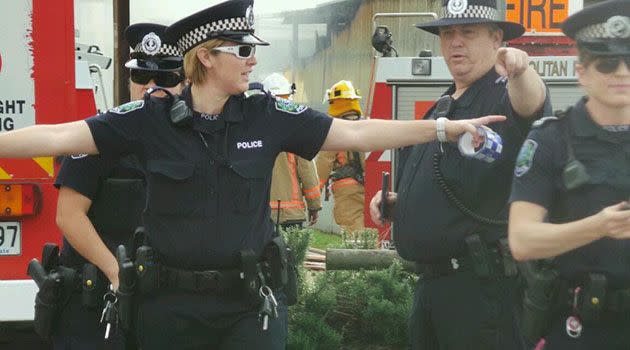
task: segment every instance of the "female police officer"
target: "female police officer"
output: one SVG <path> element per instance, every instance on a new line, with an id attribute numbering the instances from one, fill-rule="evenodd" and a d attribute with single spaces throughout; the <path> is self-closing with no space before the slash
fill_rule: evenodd
<path id="1" fill-rule="evenodd" d="M 64 236 L 64 243 L 61 253 L 61 263 L 80 272 L 88 261 L 105 275 L 91 277 L 97 288 L 87 292 L 94 295 L 85 302 L 92 301 L 96 305 L 83 305 L 81 294 L 74 293 L 62 308 L 57 332 L 53 337 L 54 349 L 71 349 L 76 347 L 93 349 L 110 348 L 123 348 L 119 334 L 110 336 L 110 342 L 104 343 L 104 325 L 99 324 L 103 302 L 102 298 L 107 286 L 111 283 L 114 289 L 118 289 L 118 264 L 112 252 L 118 245 L 130 243 L 135 228 L 140 224 L 140 214 L 145 202 L 142 170 L 138 160 L 134 155 L 127 156 L 118 161 L 100 156 L 71 156 L 64 160 L 56 182 L 59 192 L 57 211 L 57 223 Z M 166 27 L 158 24 L 140 23 L 132 25 L 125 30 L 125 38 L 133 50 L 125 66 L 130 69 L 129 89 L 132 100 L 140 100 L 148 89 L 157 85 L 166 88 L 172 93 L 180 93 L 183 78 L 181 53 L 174 43 L 168 43 L 163 35 Z"/>
<path id="2" fill-rule="evenodd" d="M 543 284 L 539 282 L 530 283 L 525 304 L 527 312 L 548 309 L 549 328 L 539 332 L 547 335 L 545 349 L 630 349 L 630 212 L 627 201 L 630 194 L 630 5 L 627 0 L 613 0 L 588 7 L 568 18 L 563 25 L 564 33 L 577 41 L 580 62 L 576 70 L 587 95 L 560 118 L 547 118 L 531 131 L 517 159 L 511 199 L 509 238 L 514 257 L 519 260 L 553 258 L 553 266 L 559 275 L 557 295 L 545 308 L 545 299 L 532 297 Z M 537 323 L 545 323 L 543 316 Z M 525 323 L 534 322 L 524 318 Z"/>
<path id="3" fill-rule="evenodd" d="M 264 94 L 242 95 L 248 88 L 248 77 L 256 63 L 255 47 L 266 43 L 253 35 L 253 0 L 230 0 L 194 14 L 174 24 L 167 30 L 177 41 L 184 54 L 184 68 L 191 85 L 183 91 L 181 98 L 168 102 L 148 96 L 87 120 L 58 125 L 36 126 L 0 135 L 0 157 L 30 157 L 38 155 L 84 153 L 116 157 L 130 153 L 137 154 L 147 179 L 147 201 L 143 216 L 149 244 L 160 264 L 159 286 L 140 297 L 137 334 L 142 347 L 148 349 L 173 348 L 260 349 L 283 349 L 286 336 L 286 306 L 282 293 L 277 292 L 275 300 L 256 259 L 274 236 L 273 226 L 269 217 L 269 192 L 272 168 L 278 152 L 287 151 L 310 160 L 320 150 L 355 150 L 362 151 L 391 148 L 434 140 L 439 136 L 453 141 L 466 131 L 476 135 L 476 126 L 502 120 L 503 116 L 491 116 L 470 120 L 448 121 L 438 129 L 435 121 L 391 121 L 375 120 L 351 122 L 332 118 L 303 106 Z M 261 297 L 254 303 L 244 296 L 259 285 Z"/>

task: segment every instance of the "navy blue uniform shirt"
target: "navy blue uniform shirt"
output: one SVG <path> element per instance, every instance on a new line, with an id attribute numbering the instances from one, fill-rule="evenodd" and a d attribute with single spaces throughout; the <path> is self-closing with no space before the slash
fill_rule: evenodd
<path id="1" fill-rule="evenodd" d="M 133 226 L 140 225 L 140 212 L 145 201 L 141 181 L 144 176 L 135 157 L 131 156 L 125 157 L 119 161 L 99 155 L 95 156 L 79 155 L 64 158 L 63 162 L 55 183 L 56 187 L 68 187 L 90 199 L 92 203 L 88 216 L 104 242 L 113 253 L 118 245 L 130 243 L 133 235 Z M 62 263 L 67 266 L 80 267 L 88 261 L 80 256 L 64 238 L 61 254 Z M 107 179 L 137 179 L 139 183 L 133 183 L 134 189 L 128 187 L 122 188 L 106 183 Z M 112 215 L 118 220 L 133 220 L 133 223 L 125 225 L 119 222 L 110 224 L 105 220 L 110 220 Z M 124 230 L 118 229 L 122 225 L 130 228 Z M 116 190 L 121 189 L 122 193 Z"/>
<path id="2" fill-rule="evenodd" d="M 429 262 L 463 254 L 464 248 L 464 237 L 472 233 L 480 233 L 488 242 L 506 234 L 506 227 L 484 225 L 465 215 L 452 204 L 435 180 L 433 165 L 433 155 L 440 151 L 439 142 L 435 142 L 404 148 L 400 152 L 397 170 L 397 201 L 394 213 L 396 247 L 401 257 L 412 261 Z M 501 158 L 491 163 L 463 157 L 454 143 L 443 143 L 444 152 L 440 168 L 446 181 L 459 199 L 469 208 L 482 215 L 492 218 L 505 218 L 507 214 L 505 210 L 510 188 L 515 158 L 534 118 L 528 120 L 518 117 L 512 109 L 505 81 L 492 69 L 468 88 L 455 102 L 449 118 L 455 120 L 473 118 L 489 115 L 506 115 L 507 121 L 488 125 L 503 138 L 503 148 Z M 539 116 L 551 111 L 548 95 Z M 451 95 L 456 90 L 453 84 L 444 94 Z M 427 112 L 426 119 L 433 119 L 433 108 Z"/>
<path id="3" fill-rule="evenodd" d="M 213 269 L 239 266 L 239 251 L 252 248 L 258 255 L 273 236 L 273 225 L 270 218 L 269 196 L 272 170 L 277 154 L 283 151 L 292 152 L 306 159 L 313 159 L 325 140 L 333 118 L 289 101 L 274 98 L 265 94 L 258 94 L 247 98 L 243 95 L 229 97 L 220 116 L 195 113 L 192 122 L 174 125 L 170 118 L 170 104 L 159 99 L 146 97 L 143 101 L 124 105 L 106 113 L 87 120 L 99 152 L 115 157 L 127 153 L 137 154 L 147 177 L 147 205 L 143 217 L 149 240 L 162 262 L 171 266 L 193 269 Z M 190 87 L 181 94 L 188 106 L 192 106 Z"/>
<path id="4" fill-rule="evenodd" d="M 628 126 L 602 127 L 593 122 L 585 106 L 584 98 L 563 119 L 547 121 L 541 126 L 532 129 L 519 156 L 514 178 L 510 202 L 523 201 L 540 205 L 548 210 L 548 221 L 552 223 L 563 223 L 575 221 L 596 214 L 604 208 L 628 199 L 630 195 L 630 130 Z M 603 238 L 587 245 L 561 255 L 555 259 L 555 264 L 563 277 L 569 280 L 580 279 L 585 272 L 605 272 L 614 286 L 630 286 L 630 241 Z M 585 166 L 590 178 L 587 183 L 575 189 L 568 190 L 563 181 L 563 171 L 568 162 L 567 139 L 567 131 L 577 159 Z"/>

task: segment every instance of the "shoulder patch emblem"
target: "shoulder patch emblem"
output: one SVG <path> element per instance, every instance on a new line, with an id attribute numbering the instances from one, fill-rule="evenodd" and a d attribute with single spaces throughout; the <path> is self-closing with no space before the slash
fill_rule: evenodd
<path id="1" fill-rule="evenodd" d="M 515 169 L 514 173 L 516 177 L 520 177 L 528 172 L 532 165 L 534 156 L 538 146 L 537 142 L 531 139 L 527 139 L 523 144 L 520 150 L 516 160 Z"/>
<path id="2" fill-rule="evenodd" d="M 555 116 L 547 116 L 549 117 L 544 117 L 535 121 L 532 125 L 532 127 L 537 128 L 544 125 L 546 122 L 551 121 L 555 121 L 559 120 L 559 118 Z"/>
<path id="3" fill-rule="evenodd" d="M 135 100 L 137 101 L 132 101 L 117 107 L 111 109 L 108 111 L 114 113 L 119 114 L 125 114 L 138 109 L 142 108 L 144 105 L 144 100 Z"/>
<path id="4" fill-rule="evenodd" d="M 286 112 L 292 114 L 298 115 L 305 111 L 309 107 L 302 105 L 298 104 L 293 101 L 281 98 L 276 98 L 275 105 L 276 109 L 279 111 Z"/>

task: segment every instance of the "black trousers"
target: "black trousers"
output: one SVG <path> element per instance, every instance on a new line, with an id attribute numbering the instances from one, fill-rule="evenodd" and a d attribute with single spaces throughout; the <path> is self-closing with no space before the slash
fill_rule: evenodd
<path id="1" fill-rule="evenodd" d="M 518 312 L 520 300 L 516 278 L 479 279 L 473 271 L 462 271 L 455 274 L 431 279 L 420 278 L 415 289 L 414 298 L 409 324 L 409 336 L 412 350 L 487 350 L 518 350 L 526 348 L 518 330 Z"/>
<path id="2" fill-rule="evenodd" d="M 201 349 L 234 350 L 246 349 L 285 350 L 288 328 L 286 297 L 280 292 L 275 293 L 278 304 L 278 319 L 269 318 L 268 329 L 264 332 L 258 319 L 258 308 L 247 305 L 239 296 L 220 296 L 190 292 L 169 288 L 164 288 L 141 298 L 139 304 L 137 328 L 137 339 L 140 348 L 148 350 L 161 349 Z"/>
<path id="3" fill-rule="evenodd" d="M 605 350 L 626 350 L 630 349 L 630 314 L 605 314 L 601 322 L 595 325 L 584 324 L 581 335 L 577 338 L 569 337 L 566 331 L 566 320 L 569 315 L 568 313 L 561 315 L 554 319 L 551 331 L 543 340 L 543 346 L 538 349 L 551 350 L 588 350 L 592 349 Z"/>
<path id="4" fill-rule="evenodd" d="M 87 308 L 82 305 L 81 294 L 77 292 L 72 295 L 61 311 L 60 317 L 56 331 L 52 338 L 53 350 L 76 350 L 83 349 L 106 350 L 115 350 L 134 349 L 133 344 L 125 345 L 125 338 L 120 331 L 116 332 L 113 324 L 109 340 L 104 340 L 105 326 L 100 323 L 102 308 Z"/>

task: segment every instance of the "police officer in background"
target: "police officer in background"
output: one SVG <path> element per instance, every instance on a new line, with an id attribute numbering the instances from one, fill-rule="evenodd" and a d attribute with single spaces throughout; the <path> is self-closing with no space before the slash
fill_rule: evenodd
<path id="1" fill-rule="evenodd" d="M 488 114 L 506 114 L 508 121 L 490 126 L 502 139 L 502 153 L 492 162 L 462 156 L 456 145 L 437 142 L 405 148 L 399 152 L 397 172 L 396 193 L 389 193 L 388 202 L 395 205 L 393 219 L 395 226 L 394 238 L 397 251 L 404 259 L 415 261 L 422 276 L 417 283 L 409 324 L 409 335 L 413 349 L 519 349 L 523 346 L 516 324 L 515 310 L 518 306 L 516 266 L 510 255 L 506 240 L 507 204 L 515 158 L 532 122 L 550 108 L 544 83 L 528 63 L 528 55 L 520 50 L 502 46 L 503 41 L 520 37 L 525 30 L 520 24 L 500 21 L 495 0 L 443 1 L 442 17 L 435 21 L 418 24 L 418 28 L 439 35 L 442 54 L 455 82 L 425 115 L 425 119 L 437 119 L 438 126 L 443 121 Z M 380 190 L 370 202 L 371 219 L 380 224 Z M 490 151 L 484 145 L 477 155 Z"/>
<path id="2" fill-rule="evenodd" d="M 40 125 L 0 134 L 0 158 L 85 153 L 117 158 L 129 154 L 138 155 L 147 183 L 147 202 L 142 219 L 147 233 L 147 243 L 136 251 L 134 264 L 123 263 L 120 272 L 119 299 L 128 297 L 133 276 L 137 276 L 135 293 L 138 304 L 137 339 L 143 349 L 285 349 L 287 333 L 287 300 L 293 299 L 287 251 L 275 232 L 270 217 L 269 195 L 273 165 L 280 151 L 290 152 L 311 160 L 319 150 L 349 150 L 365 151 L 398 147 L 436 140 L 438 124 L 434 121 L 349 121 L 333 118 L 288 100 L 278 99 L 268 94 L 243 95 L 249 89 L 249 76 L 257 62 L 255 56 L 256 46 L 268 44 L 254 36 L 253 0 L 229 0 L 189 16 L 168 27 L 166 35 L 176 40 L 184 56 L 184 70 L 190 85 L 178 96 L 162 99 L 146 94 L 143 100 L 129 103 L 84 121 L 53 125 Z M 493 115 L 475 119 L 446 121 L 441 135 L 452 142 L 466 132 L 479 139 L 477 126 L 505 120 L 504 116 Z"/>
<path id="3" fill-rule="evenodd" d="M 548 327 L 542 330 L 544 349 L 630 349 L 630 212 L 628 204 L 630 193 L 630 3 L 626 0 L 611 0 L 587 7 L 569 17 L 562 26 L 563 32 L 577 42 L 579 61 L 576 70 L 586 94 L 577 104 L 555 117 L 545 118 L 531 131 L 518 156 L 511 198 L 509 237 L 514 257 L 519 260 L 551 259 L 551 266 L 559 277 L 546 305 L 544 300 L 526 299 L 524 308 L 533 307 L 547 313 L 537 324 L 545 323 Z M 538 294 L 535 285 L 529 285 L 525 295 Z"/>
<path id="4" fill-rule="evenodd" d="M 318 177 L 313 161 L 307 160 L 288 152 L 281 152 L 277 157 L 273 168 L 270 201 L 272 219 L 286 229 L 291 227 L 302 228 L 308 214 L 309 225 L 316 224 L 318 217 L 318 212 L 322 209 Z M 295 90 L 294 84 L 290 84 L 284 76 L 278 73 L 273 73 L 264 79 L 262 83 L 265 91 L 279 98 L 291 100 Z"/>
<path id="5" fill-rule="evenodd" d="M 82 283 L 92 283 L 81 287 L 87 291 L 73 293 L 62 307 L 58 327 L 53 339 L 54 349 L 90 349 L 123 348 L 121 338 L 111 330 L 110 341 L 104 342 L 105 325 L 100 323 L 104 295 L 110 282 L 115 290 L 118 286 L 118 264 L 112 252 L 120 244 L 130 245 L 135 228 L 141 224 L 140 215 L 145 203 L 144 177 L 139 160 L 131 155 L 118 161 L 102 156 L 79 155 L 65 158 L 55 184 L 59 189 L 56 222 L 65 236 L 60 258 L 62 264 L 84 274 Z M 132 100 L 141 100 L 149 88 L 159 85 L 175 94 L 180 92 L 183 78 L 181 53 L 174 43 L 167 42 L 164 36 L 165 26 L 146 23 L 130 25 L 125 31 L 125 37 L 133 51 L 125 66 L 130 69 L 129 89 Z M 82 293 L 90 295 L 91 306 L 83 302 Z M 86 276 L 92 271 L 97 272 L 92 277 Z M 86 265 L 97 266 L 91 271 Z M 133 336 L 129 336 L 128 343 L 133 342 Z"/>
<path id="6" fill-rule="evenodd" d="M 332 152 L 328 151 L 318 153 L 316 160 L 317 170 L 321 186 L 327 193 L 329 181 L 334 198 L 334 207 L 333 211 L 335 222 L 348 234 L 352 234 L 356 231 L 364 228 L 364 180 L 365 156 L 363 152 L 349 151 Z M 329 102 L 328 114 L 335 118 L 354 121 L 361 120 L 362 112 L 359 101 L 362 98 L 349 80 L 341 80 L 326 91 L 325 100 Z"/>

